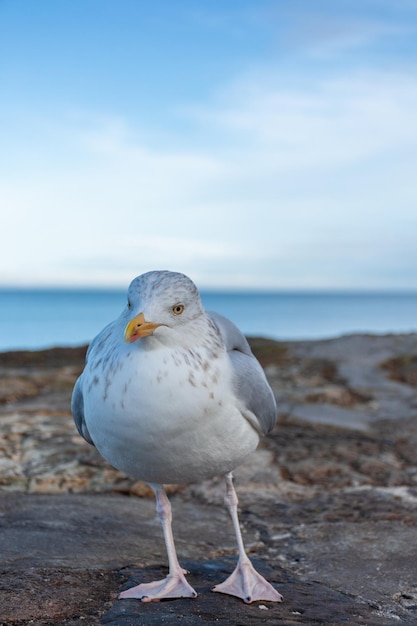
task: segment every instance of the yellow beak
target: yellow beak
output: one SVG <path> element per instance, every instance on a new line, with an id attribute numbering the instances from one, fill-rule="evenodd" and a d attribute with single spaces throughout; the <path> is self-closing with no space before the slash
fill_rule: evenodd
<path id="1" fill-rule="evenodd" d="M 125 329 L 124 338 L 125 342 L 133 343 L 136 340 L 146 336 L 152 335 L 156 328 L 157 328 L 161 325 L 146 321 L 143 313 L 140 313 L 129 322 Z"/>

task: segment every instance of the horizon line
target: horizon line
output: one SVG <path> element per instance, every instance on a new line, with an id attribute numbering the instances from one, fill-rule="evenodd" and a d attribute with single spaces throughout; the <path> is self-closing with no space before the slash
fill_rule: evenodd
<path id="1" fill-rule="evenodd" d="M 250 285 L 244 286 L 226 285 L 197 285 L 199 291 L 203 293 L 233 293 L 274 294 L 283 293 L 288 294 L 305 293 L 312 294 L 316 293 L 355 294 L 417 294 L 417 287 L 377 286 L 295 286 L 260 286 Z M 95 284 L 87 285 L 83 284 L 77 285 L 70 284 L 66 285 L 46 284 L 0 284 L 0 291 L 91 291 L 126 292 L 128 286 L 124 286 L 111 284 L 107 285 Z"/>

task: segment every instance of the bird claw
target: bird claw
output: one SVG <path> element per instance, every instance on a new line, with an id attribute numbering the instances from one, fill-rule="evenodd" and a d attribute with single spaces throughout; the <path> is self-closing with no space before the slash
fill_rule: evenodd
<path id="1" fill-rule="evenodd" d="M 223 582 L 213 588 L 212 591 L 219 592 L 235 596 L 240 598 L 246 603 L 258 601 L 282 602 L 283 598 L 279 592 L 262 576 L 256 571 L 249 560 L 245 561 L 240 559 L 233 573 Z"/>
<path id="2" fill-rule="evenodd" d="M 180 572 L 168 575 L 165 579 L 148 583 L 143 583 L 127 590 L 119 594 L 119 599 L 124 599 L 135 598 L 140 599 L 144 602 L 155 602 L 167 598 L 196 597 L 197 593 L 189 584 L 186 580 L 182 569 Z"/>

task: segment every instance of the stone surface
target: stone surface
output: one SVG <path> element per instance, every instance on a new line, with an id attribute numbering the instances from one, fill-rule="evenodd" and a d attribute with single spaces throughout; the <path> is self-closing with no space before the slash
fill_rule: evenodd
<path id="1" fill-rule="evenodd" d="M 284 596 L 283 604 L 256 603 L 251 605 L 209 590 L 232 571 L 237 556 L 231 523 L 223 506 L 223 480 L 219 478 L 193 485 L 170 487 L 178 555 L 198 593 L 198 598 L 144 604 L 135 600 L 117 600 L 118 593 L 129 585 L 166 576 L 166 554 L 150 488 L 109 467 L 76 433 L 68 407 L 73 382 L 82 368 L 85 348 L 0 354 L 0 626 L 102 624 L 114 626 L 136 624 L 270 624 L 381 625 L 417 623 L 417 593 L 415 551 L 417 540 L 417 390 L 414 373 L 417 356 L 417 334 L 393 336 L 349 336 L 326 341 L 281 343 L 262 339 L 250 340 L 265 368 L 278 400 L 279 420 L 273 432 L 235 473 L 244 540 L 255 563 Z"/>

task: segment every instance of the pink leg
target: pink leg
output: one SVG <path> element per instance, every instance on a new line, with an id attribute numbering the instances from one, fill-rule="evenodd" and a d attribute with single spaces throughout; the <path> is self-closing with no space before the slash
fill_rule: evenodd
<path id="1" fill-rule="evenodd" d="M 197 597 L 197 593 L 188 583 L 185 577 L 186 571 L 181 568 L 178 561 L 172 531 L 172 518 L 171 505 L 162 485 L 150 485 L 155 492 L 156 502 L 156 510 L 162 525 L 165 542 L 168 556 L 169 568 L 168 576 L 162 580 L 149 583 L 144 583 L 122 592 L 119 596 L 120 599 L 131 598 L 138 598 L 145 602 L 159 601 L 164 598 Z"/>
<path id="2" fill-rule="evenodd" d="M 238 499 L 233 484 L 233 477 L 231 472 L 226 477 L 226 490 L 225 503 L 228 509 L 233 522 L 239 553 L 238 563 L 233 573 L 222 583 L 213 588 L 214 591 L 236 596 L 244 600 L 244 602 L 249 603 L 256 601 L 262 601 L 281 602 L 283 598 L 270 583 L 265 580 L 255 569 L 247 556 L 245 551 L 238 519 L 237 509 Z"/>

